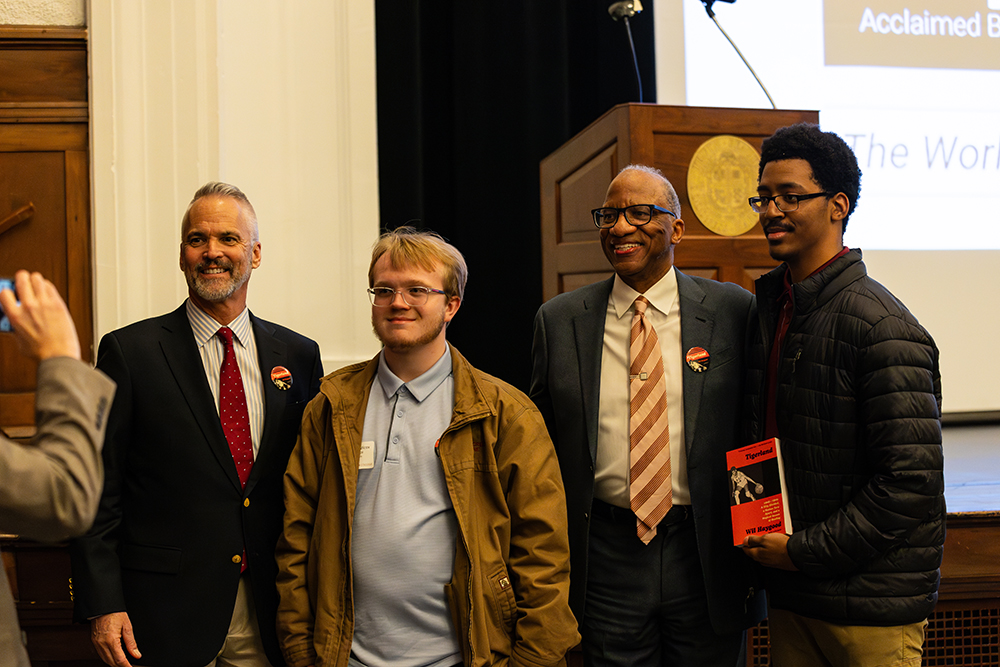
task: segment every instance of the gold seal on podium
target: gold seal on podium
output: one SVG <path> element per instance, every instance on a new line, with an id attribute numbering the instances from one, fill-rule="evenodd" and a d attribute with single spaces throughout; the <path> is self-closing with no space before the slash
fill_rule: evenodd
<path id="1" fill-rule="evenodd" d="M 687 192 L 693 210 L 707 229 L 722 236 L 738 236 L 750 230 L 758 220 L 758 215 L 752 211 L 746 199 L 756 194 L 759 155 L 756 149 L 744 139 L 731 135 L 718 135 L 702 143 L 696 151 L 690 162 L 687 178 Z"/>

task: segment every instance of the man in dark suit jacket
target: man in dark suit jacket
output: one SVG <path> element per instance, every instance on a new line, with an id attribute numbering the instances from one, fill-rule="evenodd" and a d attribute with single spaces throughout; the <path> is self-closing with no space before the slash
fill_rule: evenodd
<path id="1" fill-rule="evenodd" d="M 246 306 L 248 280 L 262 257 L 254 210 L 244 194 L 232 185 L 211 182 L 197 191 L 183 219 L 179 262 L 189 284 L 189 299 L 174 312 L 139 322 L 105 335 L 100 344 L 97 365 L 120 386 L 110 413 L 104 456 L 106 480 L 98 516 L 90 533 L 74 543 L 72 552 L 76 619 L 91 622 L 93 643 L 107 664 L 127 665 L 129 658 L 150 666 L 205 666 L 221 658 L 229 665 L 283 665 L 275 634 L 276 589 L 274 549 L 283 518 L 282 479 L 306 403 L 315 395 L 322 372 L 317 343 L 284 328 L 252 316 Z M 232 390 L 245 395 L 245 422 L 251 434 L 253 456 L 250 468 L 229 439 L 219 412 L 220 393 L 228 411 Z M 220 379 L 220 367 L 235 358 L 239 369 L 235 380 Z M 224 341 L 220 325 L 234 338 L 230 348 Z"/>
<path id="2" fill-rule="evenodd" d="M 617 273 L 614 278 L 555 297 L 541 307 L 535 319 L 531 396 L 545 417 L 558 454 L 567 495 L 571 551 L 571 605 L 579 622 L 588 665 L 737 665 L 743 660 L 744 630 L 763 618 L 764 597 L 755 586 L 751 562 L 732 544 L 726 451 L 739 446 L 739 410 L 743 377 L 743 339 L 753 296 L 734 285 L 687 276 L 673 268 L 673 249 L 685 231 L 675 190 L 658 170 L 632 164 L 620 172 L 609 188 L 604 207 L 593 211 L 605 253 Z M 662 353 L 669 432 L 671 508 L 654 526 L 642 526 L 629 487 L 636 461 L 630 461 L 630 384 L 646 379 L 629 373 L 631 323 L 640 294 L 648 303 L 644 316 L 657 332 Z"/>

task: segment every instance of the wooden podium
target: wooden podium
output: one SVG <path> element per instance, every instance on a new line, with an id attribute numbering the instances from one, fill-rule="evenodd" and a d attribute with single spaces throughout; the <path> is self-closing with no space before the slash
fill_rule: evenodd
<path id="1" fill-rule="evenodd" d="M 686 233 L 675 252 L 675 264 L 688 274 L 732 282 L 752 290 L 754 279 L 776 265 L 767 252 L 767 245 L 759 224 L 741 236 L 722 236 L 707 229 L 693 210 L 688 196 L 687 171 L 695 152 L 705 141 L 720 135 L 733 135 L 747 141 L 759 151 L 761 142 L 778 128 L 800 122 L 818 123 L 817 111 L 799 111 L 689 107 L 642 104 L 625 104 L 614 107 L 540 163 L 541 201 L 543 300 L 612 275 L 610 266 L 602 251 L 590 210 L 602 205 L 608 185 L 621 168 L 633 162 L 659 168 L 678 191 Z"/>

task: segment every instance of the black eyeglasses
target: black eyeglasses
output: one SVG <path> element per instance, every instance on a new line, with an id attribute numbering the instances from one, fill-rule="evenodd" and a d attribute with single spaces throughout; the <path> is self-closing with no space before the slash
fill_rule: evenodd
<path id="1" fill-rule="evenodd" d="M 608 207 L 597 208 L 592 210 L 595 224 L 598 228 L 607 229 L 615 226 L 621 214 L 625 215 L 626 222 L 634 226 L 643 226 L 651 221 L 655 211 L 669 214 L 676 218 L 676 214 L 669 210 L 652 204 L 630 205 L 624 208 Z"/>
<path id="2" fill-rule="evenodd" d="M 825 192 L 818 192 L 809 194 L 781 194 L 773 196 L 760 196 L 750 197 L 748 200 L 750 206 L 754 212 L 761 213 L 767 210 L 769 202 L 773 201 L 778 210 L 782 212 L 789 212 L 797 210 L 800 201 L 802 201 L 824 196 L 828 197 L 833 196 L 833 193 Z"/>
<path id="3" fill-rule="evenodd" d="M 398 290 L 388 287 L 376 287 L 367 289 L 372 305 L 382 307 L 390 306 L 394 302 L 396 294 L 400 294 L 407 305 L 414 306 L 420 306 L 426 303 L 430 294 L 438 294 L 447 295 L 446 291 L 422 286 L 414 286 Z"/>

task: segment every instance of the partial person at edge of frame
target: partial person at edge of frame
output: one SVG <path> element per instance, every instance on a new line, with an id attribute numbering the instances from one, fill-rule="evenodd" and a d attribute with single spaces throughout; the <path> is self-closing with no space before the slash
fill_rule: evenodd
<path id="1" fill-rule="evenodd" d="M 0 291 L 0 309 L 9 322 L 23 354 L 39 362 L 35 400 L 37 432 L 25 446 L 0 436 L 0 531 L 35 540 L 58 541 L 79 535 L 89 529 L 97 511 L 103 477 L 101 455 L 108 412 L 116 387 L 108 377 L 80 361 L 81 351 L 74 323 L 54 285 L 37 273 L 18 271 L 13 279 L 20 302 L 9 288 Z M 0 667 L 30 667 L 6 574 L 0 572 Z"/>

